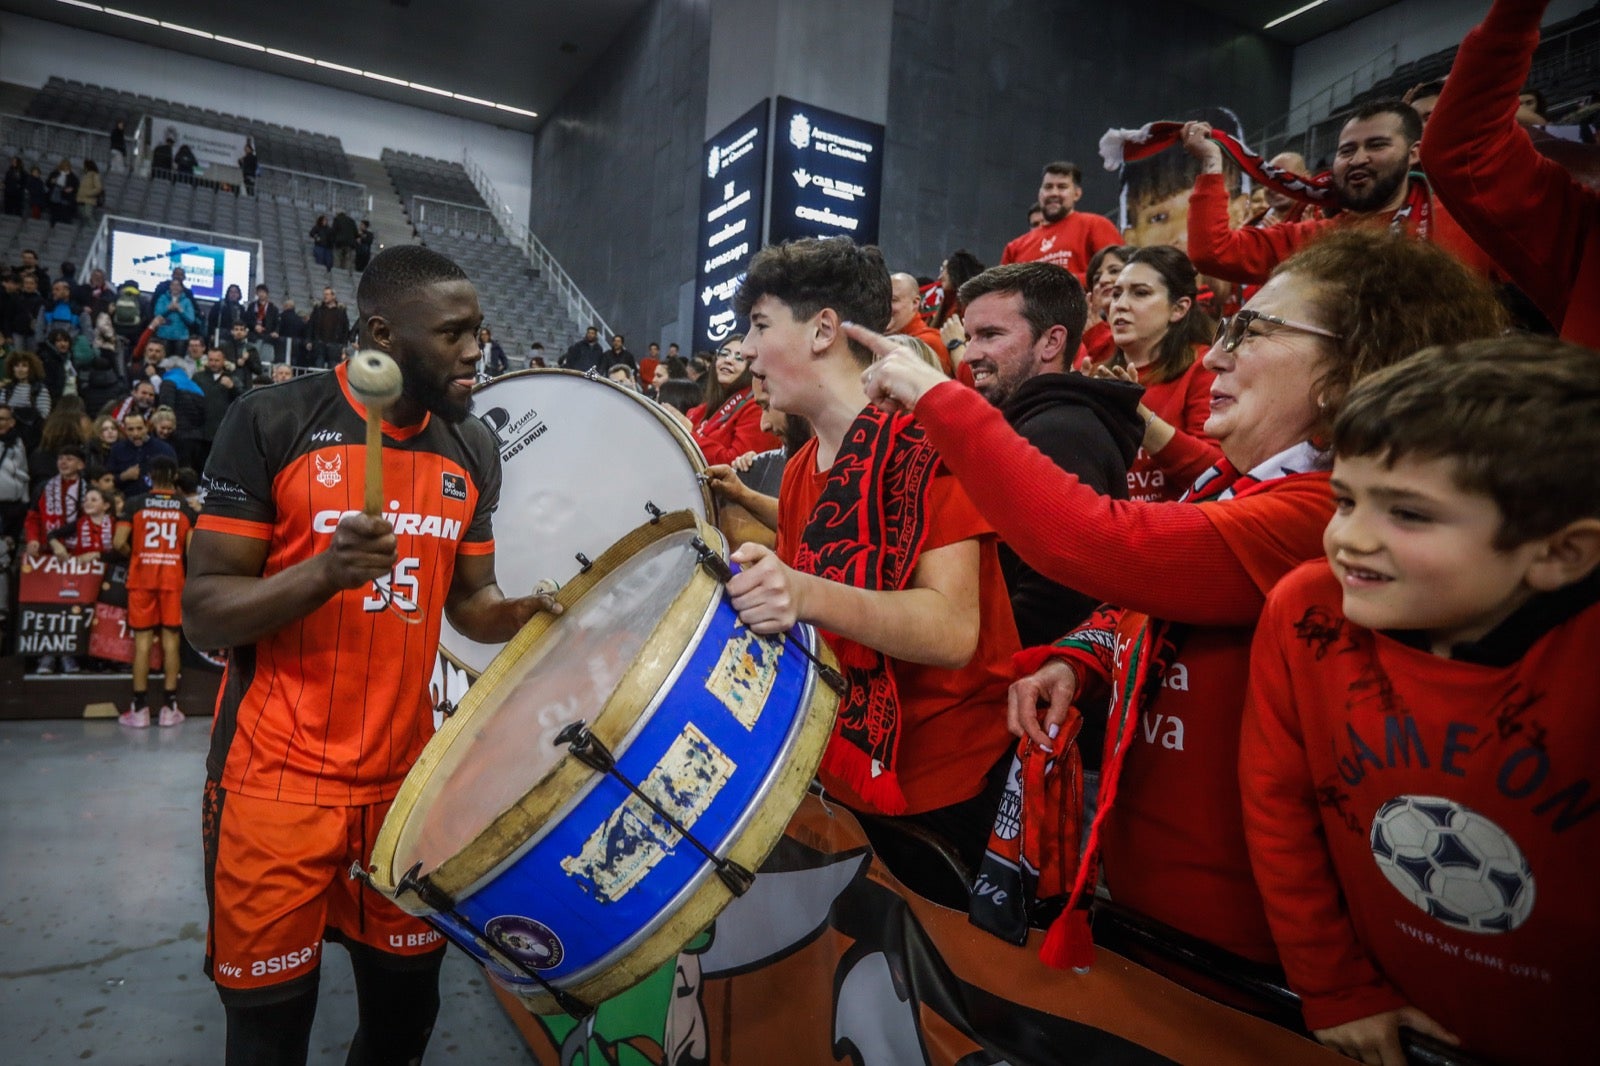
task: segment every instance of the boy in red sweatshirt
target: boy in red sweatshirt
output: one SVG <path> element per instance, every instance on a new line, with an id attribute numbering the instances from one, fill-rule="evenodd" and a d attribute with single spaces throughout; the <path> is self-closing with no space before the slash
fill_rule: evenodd
<path id="1" fill-rule="evenodd" d="M 1430 349 L 1357 385 L 1334 426 L 1334 514 L 1324 538 L 1327 559 L 1301 566 L 1272 591 L 1254 641 L 1239 759 L 1246 831 L 1253 869 L 1290 984 L 1301 995 L 1306 1024 L 1324 1044 L 1367 1063 L 1401 1064 L 1400 1027 L 1432 1035 L 1496 1062 L 1571 1063 L 1592 1040 L 1594 1005 L 1600 1002 L 1600 912 L 1593 903 L 1600 858 L 1600 696 L 1593 682 L 1600 627 L 1600 366 L 1593 352 L 1551 340 L 1521 337 Z"/>

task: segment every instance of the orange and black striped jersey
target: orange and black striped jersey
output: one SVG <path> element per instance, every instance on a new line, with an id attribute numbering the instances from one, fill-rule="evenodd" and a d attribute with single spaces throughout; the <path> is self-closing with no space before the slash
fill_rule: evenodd
<path id="1" fill-rule="evenodd" d="M 175 491 L 152 489 L 147 493 L 130 498 L 126 504 L 127 515 L 117 524 L 130 530 L 127 588 L 137 590 L 181 590 L 184 585 L 186 551 L 190 532 L 195 528 L 196 514 L 185 499 Z"/>
<path id="2" fill-rule="evenodd" d="M 492 554 L 491 518 L 500 490 L 500 463 L 493 436 L 475 417 L 453 425 L 429 414 L 420 424 L 402 429 L 384 423 L 384 516 L 396 530 L 399 561 L 390 576 L 335 596 L 316 610 L 253 644 L 233 649 L 218 701 L 207 774 L 229 791 L 271 799 L 333 806 L 370 804 L 391 798 L 434 730 L 428 690 L 444 609 L 458 554 Z M 362 509 L 366 410 L 350 391 L 343 366 L 336 371 L 251 391 L 229 409 L 219 430 L 206 469 L 200 531 L 258 538 L 270 543 L 262 576 L 268 577 L 328 549 L 341 516 Z"/>

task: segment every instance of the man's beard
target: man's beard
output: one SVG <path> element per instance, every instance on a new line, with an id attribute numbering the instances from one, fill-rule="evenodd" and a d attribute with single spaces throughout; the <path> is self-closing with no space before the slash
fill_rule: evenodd
<path id="1" fill-rule="evenodd" d="M 1360 194 L 1354 193 L 1342 182 L 1339 188 L 1340 200 L 1347 209 L 1359 212 L 1371 212 L 1382 208 L 1391 201 L 1401 186 L 1407 180 L 1408 169 L 1402 167 L 1387 175 L 1373 174 L 1368 190 Z"/>
<path id="2" fill-rule="evenodd" d="M 471 413 L 474 399 L 470 393 L 464 402 L 458 403 L 451 396 L 452 376 L 430 375 L 418 366 L 402 361 L 400 365 L 402 370 L 403 394 L 432 414 L 452 425 L 462 423 Z"/>

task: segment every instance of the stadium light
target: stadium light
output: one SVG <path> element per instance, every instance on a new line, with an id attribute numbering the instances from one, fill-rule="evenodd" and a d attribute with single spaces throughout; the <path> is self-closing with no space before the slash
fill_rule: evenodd
<path id="1" fill-rule="evenodd" d="M 1323 5 L 1328 0 L 1313 0 L 1296 9 L 1274 19 L 1266 24 L 1263 29 L 1268 30 L 1273 28 L 1311 10 Z"/>
<path id="2" fill-rule="evenodd" d="M 263 53 L 286 59 L 380 82 L 415 91 L 531 118 L 539 117 L 537 112 L 399 78 L 240 39 L 83 0 L 54 0 L 59 4 L 116 17 L 246 50 Z"/>

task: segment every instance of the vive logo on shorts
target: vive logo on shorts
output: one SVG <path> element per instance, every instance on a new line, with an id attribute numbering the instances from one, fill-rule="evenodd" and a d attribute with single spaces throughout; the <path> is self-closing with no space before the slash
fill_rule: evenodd
<path id="1" fill-rule="evenodd" d="M 464 476 L 444 471 L 442 475 L 442 484 L 441 491 L 444 498 L 463 502 L 467 501 L 467 483 Z"/>

